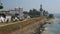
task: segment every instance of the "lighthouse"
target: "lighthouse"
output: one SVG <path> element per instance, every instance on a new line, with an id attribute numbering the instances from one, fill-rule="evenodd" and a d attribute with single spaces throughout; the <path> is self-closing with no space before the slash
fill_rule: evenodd
<path id="1" fill-rule="evenodd" d="M 43 14 L 42 3 L 40 6 L 40 16 L 43 16 Z"/>

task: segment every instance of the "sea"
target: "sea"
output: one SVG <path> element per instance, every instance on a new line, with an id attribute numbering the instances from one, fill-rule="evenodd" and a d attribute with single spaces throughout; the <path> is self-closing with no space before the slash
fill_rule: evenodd
<path id="1" fill-rule="evenodd" d="M 44 34 L 60 34 L 60 14 L 55 14 L 54 17 L 55 17 L 55 21 L 50 24 L 46 24 L 45 27 L 46 25 L 45 29 L 46 30 L 41 33 Z"/>

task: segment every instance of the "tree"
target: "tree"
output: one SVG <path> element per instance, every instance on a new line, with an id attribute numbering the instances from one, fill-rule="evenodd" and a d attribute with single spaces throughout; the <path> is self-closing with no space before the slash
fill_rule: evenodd
<path id="1" fill-rule="evenodd" d="M 45 12 L 46 15 L 44 16 L 48 16 L 49 12 L 48 14 L 48 11 Z"/>
<path id="2" fill-rule="evenodd" d="M 26 11 L 22 12 L 25 14 L 28 14 L 28 12 Z"/>
<path id="3" fill-rule="evenodd" d="M 3 6 L 0 6 L 0 9 L 3 9 Z"/>
<path id="4" fill-rule="evenodd" d="M 43 12 L 43 16 L 45 16 L 45 11 L 46 13 L 45 9 Z"/>
<path id="5" fill-rule="evenodd" d="M 32 15 L 33 14 L 33 10 L 29 10 L 29 15 Z"/>
<path id="6" fill-rule="evenodd" d="M 29 15 L 32 17 L 35 17 L 40 16 L 40 12 L 35 9 L 29 11 Z"/>
<path id="7" fill-rule="evenodd" d="M 54 15 L 53 14 L 49 14 L 49 18 L 54 18 Z"/>
<path id="8" fill-rule="evenodd" d="M 43 16 L 48 16 L 48 11 L 43 10 L 45 11 L 43 11 Z"/>
<path id="9" fill-rule="evenodd" d="M 37 10 L 35 9 L 33 9 L 33 14 L 34 16 L 37 15 Z"/>
<path id="10" fill-rule="evenodd" d="M 0 1 L 0 9 L 3 9 L 3 3 L 2 5 L 1 0 Z"/>

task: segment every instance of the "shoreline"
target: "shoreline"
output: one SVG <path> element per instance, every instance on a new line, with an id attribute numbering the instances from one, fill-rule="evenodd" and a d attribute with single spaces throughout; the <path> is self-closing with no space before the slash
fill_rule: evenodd
<path id="1" fill-rule="evenodd" d="M 51 18 L 46 21 L 51 22 L 53 22 L 57 20 L 55 18 Z"/>
<path id="2" fill-rule="evenodd" d="M 51 20 L 55 21 L 56 18 L 49 18 L 49 20 Z"/>
<path id="3" fill-rule="evenodd" d="M 55 18 L 52 18 L 47 20 L 49 22 L 45 24 L 50 24 L 56 20 Z M 48 29 L 50 29 L 46 27 L 45 26 L 44 31 L 43 30 L 41 34 L 49 34 L 47 30 Z M 43 26 L 44 26 L 44 25 L 43 24 Z"/>

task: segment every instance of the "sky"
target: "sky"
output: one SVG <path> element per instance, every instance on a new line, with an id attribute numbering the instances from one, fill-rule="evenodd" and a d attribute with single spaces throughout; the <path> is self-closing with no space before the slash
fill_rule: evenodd
<path id="1" fill-rule="evenodd" d="M 60 13 L 60 0 L 1 0 L 1 1 L 3 4 L 4 8 L 1 10 L 6 10 L 13 9 L 17 7 L 21 7 L 22 8 L 26 11 L 30 11 L 29 10 L 34 8 L 38 10 L 39 10 L 40 6 L 41 3 L 42 5 L 44 10 L 48 11 L 50 13 Z"/>

